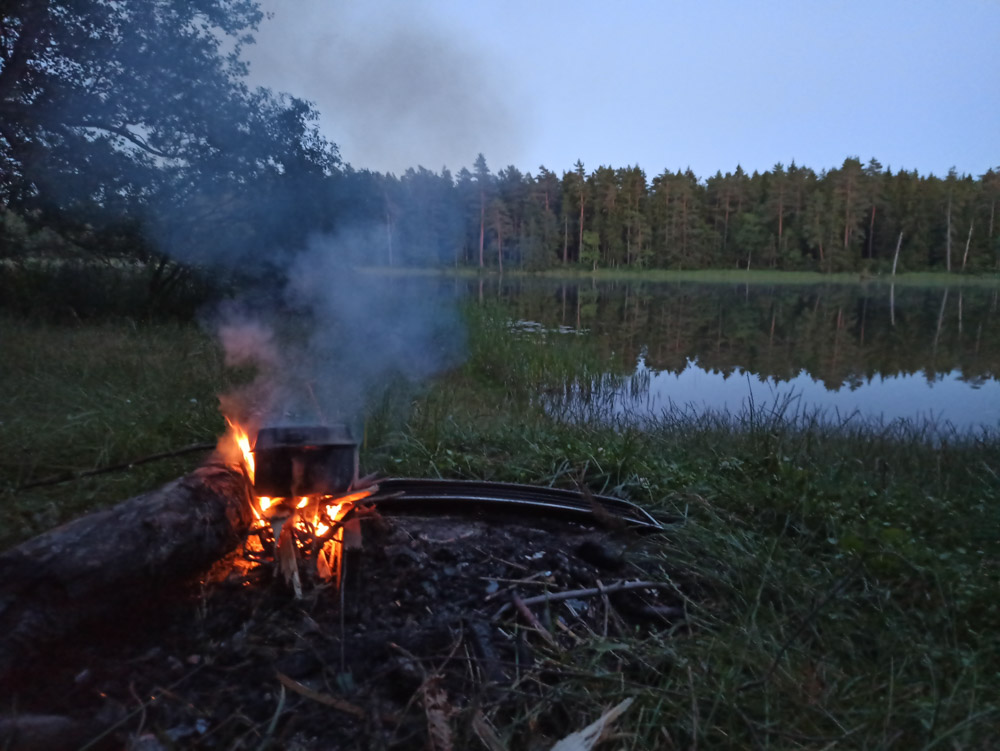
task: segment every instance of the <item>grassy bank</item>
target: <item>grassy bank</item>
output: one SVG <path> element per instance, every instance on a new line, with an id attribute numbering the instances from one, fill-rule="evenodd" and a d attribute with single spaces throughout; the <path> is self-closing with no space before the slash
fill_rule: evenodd
<path id="1" fill-rule="evenodd" d="M 560 393 L 568 380 L 582 384 L 603 365 L 583 339 L 511 332 L 498 314 L 472 310 L 469 360 L 416 399 L 388 396 L 369 410 L 363 469 L 394 474 L 483 478 L 591 488 L 631 499 L 671 522 L 665 535 L 637 548 L 652 576 L 671 579 L 690 600 L 687 625 L 672 630 L 595 636 L 566 653 L 536 644 L 544 696 L 495 719 L 505 736 L 525 732 L 539 717 L 556 718 L 572 730 L 594 719 L 597 710 L 630 695 L 638 701 L 619 723 L 619 748 L 917 748 L 991 748 L 1000 743 L 1000 541 L 1000 444 L 994 439 L 952 437 L 936 447 L 919 428 L 854 425 L 847 430 L 787 423 L 780 414 L 751 412 L 733 418 L 668 414 L 643 429 L 593 420 L 565 423 L 546 414 L 538 395 Z M 5 349 L 0 468 L 6 545 L 85 509 L 110 503 L 184 471 L 197 457 L 35 491 L 15 490 L 23 482 L 66 469 L 82 469 L 209 439 L 223 428 L 213 400 L 227 378 L 214 344 L 193 328 L 115 324 L 74 328 L 27 326 L 10 320 L 0 322 Z"/>
<path id="2" fill-rule="evenodd" d="M 902 272 L 894 276 L 888 273 L 867 273 L 849 272 L 825 273 L 810 271 L 789 271 L 765 269 L 709 269 L 687 270 L 647 269 L 636 270 L 624 268 L 591 270 L 575 266 L 534 272 L 520 271 L 516 267 L 503 271 L 505 276 L 579 281 L 688 282 L 730 284 L 802 285 L 815 284 L 894 284 L 902 286 L 963 286 L 1000 287 L 1000 274 L 976 274 L 937 272 Z M 374 273 L 393 275 L 442 275 L 475 278 L 482 275 L 501 276 L 495 268 L 483 270 L 468 267 L 437 269 L 417 268 L 394 268 L 374 267 L 368 270 Z"/>
<path id="3" fill-rule="evenodd" d="M 0 385 L 0 495 L 3 523 L 0 527 L 0 548 L 85 512 L 109 504 L 173 478 L 200 460 L 195 455 L 59 485 L 22 489 L 22 485 L 64 473 L 84 471 L 210 440 L 222 430 L 223 422 L 217 407 L 217 395 L 226 378 L 217 346 L 193 325 L 159 324 L 140 325 L 122 321 L 63 326 L 0 317 L 0 339 L 3 343 Z"/>

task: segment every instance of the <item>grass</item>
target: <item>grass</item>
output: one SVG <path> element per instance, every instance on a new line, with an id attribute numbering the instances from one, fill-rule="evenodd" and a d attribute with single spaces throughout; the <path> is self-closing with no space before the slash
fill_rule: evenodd
<path id="1" fill-rule="evenodd" d="M 995 599 L 1000 571 L 1000 477 L 1000 446 L 995 438 L 948 436 L 938 445 L 924 426 L 851 424 L 838 429 L 816 421 L 790 422 L 780 409 L 732 416 L 670 413 L 643 428 L 597 420 L 562 423 L 540 411 L 535 395 L 562 382 L 571 363 L 590 362 L 578 338 L 507 335 L 488 314 L 473 321 L 472 341 L 502 342 L 472 351 L 465 369 L 428 394 L 404 425 L 379 431 L 384 442 L 369 452 L 368 464 L 392 473 L 486 478 L 567 486 L 583 483 L 597 491 L 633 499 L 665 517 L 678 519 L 646 564 L 686 589 L 694 600 L 690 632 L 596 638 L 567 653 L 549 653 L 549 668 L 563 679 L 552 685 L 545 706 L 524 707 L 521 715 L 496 719 L 513 734 L 548 714 L 570 718 L 569 724 L 586 724 L 596 711 L 631 695 L 640 700 L 626 721 L 624 748 L 992 748 L 1000 738 L 1000 608 Z"/>
<path id="2" fill-rule="evenodd" d="M 637 702 L 619 722 L 617 748 L 931 749 L 994 748 L 1000 743 L 1000 476 L 1000 445 L 995 436 L 948 436 L 936 443 L 921 426 L 852 424 L 838 428 L 811 421 L 791 423 L 780 409 L 730 416 L 669 413 L 642 428 L 595 418 L 562 421 L 544 410 L 538 394 L 560 392 L 568 381 L 586 385 L 605 365 L 582 337 L 513 331 L 498 311 L 470 311 L 470 358 L 401 410 L 402 399 L 389 394 L 368 411 L 363 469 L 394 474 L 481 478 L 573 487 L 578 483 L 641 503 L 653 513 L 676 520 L 657 543 L 640 548 L 650 574 L 672 581 L 691 598 L 688 625 L 669 631 L 592 636 L 566 654 L 535 644 L 543 669 L 543 699 L 483 708 L 508 740 L 524 738 L 539 721 L 576 730 L 628 695 Z M 6 544 L 86 509 L 107 504 L 182 472 L 195 458 L 28 493 L 13 490 L 28 479 L 66 469 L 81 469 L 207 439 L 223 429 L 213 401 L 227 377 L 214 344 L 194 328 L 116 324 L 63 328 L 0 321 L 4 344 L 1 471 Z"/>
<path id="3" fill-rule="evenodd" d="M 993 287 L 1000 286 L 1000 274 L 993 272 L 979 273 L 949 272 L 899 272 L 894 277 L 889 273 L 847 272 L 826 273 L 820 272 L 765 269 L 702 269 L 680 270 L 658 269 L 602 268 L 595 271 L 574 265 L 567 267 L 535 272 L 520 271 L 515 267 L 504 270 L 504 275 L 578 280 L 653 282 L 687 282 L 776 285 L 839 284 L 850 285 L 875 283 L 905 286 L 970 286 Z M 443 275 L 475 278 L 485 273 L 494 276 L 500 275 L 495 267 L 482 270 L 472 267 L 434 269 L 373 267 L 367 270 L 373 273 L 395 275 Z"/>
<path id="4" fill-rule="evenodd" d="M 120 321 L 67 327 L 0 317 L 0 337 L 4 351 L 0 377 L 0 491 L 4 522 L 0 530 L 0 548 L 89 510 L 102 507 L 171 479 L 199 460 L 197 456 L 153 464 L 128 472 L 111 474 L 60 485 L 23 490 L 19 486 L 50 476 L 87 470 L 214 439 L 223 429 L 216 398 L 226 379 L 217 345 L 192 325 L 138 324 Z"/>

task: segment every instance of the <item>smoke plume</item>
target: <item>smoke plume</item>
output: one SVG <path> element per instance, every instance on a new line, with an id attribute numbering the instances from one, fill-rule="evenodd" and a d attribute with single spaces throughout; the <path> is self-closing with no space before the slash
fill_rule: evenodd
<path id="1" fill-rule="evenodd" d="M 442 295 L 441 282 L 434 276 L 387 275 L 356 268 L 370 242 L 370 233 L 363 230 L 346 230 L 332 236 L 315 238 L 291 260 L 286 274 L 278 278 L 278 284 L 262 284 L 254 292 L 219 309 L 211 322 L 218 332 L 228 366 L 252 368 L 255 374 L 250 384 L 222 398 L 222 409 L 227 415 L 252 428 L 267 424 L 346 423 L 358 428 L 366 405 L 381 400 L 389 390 L 419 383 L 461 362 L 465 347 L 464 330 L 451 296 Z"/>
<path id="2" fill-rule="evenodd" d="M 314 102 L 321 115 L 321 127 L 329 138 L 338 144 L 345 160 L 358 167 L 396 173 L 419 164 L 431 168 L 468 166 L 488 146 L 491 160 L 504 164 L 518 161 L 526 106 L 498 53 L 441 31 L 432 15 L 442 12 L 433 5 L 381 0 L 363 3 L 323 0 L 304 0 L 294 3 L 270 1 L 261 5 L 269 14 L 245 55 L 251 66 L 251 80 Z"/>

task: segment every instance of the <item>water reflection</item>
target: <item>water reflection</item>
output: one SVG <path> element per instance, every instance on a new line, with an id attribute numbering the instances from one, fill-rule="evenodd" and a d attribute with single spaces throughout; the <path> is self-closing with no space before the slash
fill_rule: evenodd
<path id="1" fill-rule="evenodd" d="M 867 285 L 819 286 L 769 286 L 626 283 L 555 284 L 523 279 L 488 283 L 482 298 L 503 301 L 513 321 L 529 322 L 545 330 L 580 330 L 609 362 L 605 382 L 569 388 L 563 402 L 592 409 L 599 398 L 602 409 L 634 415 L 673 406 L 698 411 L 741 411 L 752 399 L 756 405 L 783 403 L 806 415 L 821 409 L 832 419 L 933 421 L 966 432 L 983 426 L 1000 429 L 1000 320 L 997 288 Z"/>

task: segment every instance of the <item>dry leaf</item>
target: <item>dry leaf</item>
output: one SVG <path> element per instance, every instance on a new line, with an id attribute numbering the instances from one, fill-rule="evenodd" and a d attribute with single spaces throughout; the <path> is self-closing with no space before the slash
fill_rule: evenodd
<path id="1" fill-rule="evenodd" d="M 628 698 L 606 712 L 596 721 L 582 730 L 565 737 L 554 745 L 550 751 L 591 751 L 602 739 L 612 723 L 631 706 L 633 699 Z"/>
<path id="2" fill-rule="evenodd" d="M 427 718 L 429 746 L 432 751 L 454 751 L 451 729 L 448 720 L 452 713 L 452 708 L 449 703 L 445 690 L 441 687 L 439 678 L 435 677 L 427 681 L 422 688 L 424 709 Z"/>

